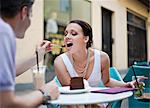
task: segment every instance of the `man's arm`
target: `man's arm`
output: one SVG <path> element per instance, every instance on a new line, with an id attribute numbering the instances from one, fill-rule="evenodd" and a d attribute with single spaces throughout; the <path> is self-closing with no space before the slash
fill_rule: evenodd
<path id="1" fill-rule="evenodd" d="M 36 91 L 30 93 L 26 95 L 20 96 L 16 96 L 14 92 L 15 91 L 0 91 L 0 108 L 36 108 L 41 104 L 43 103 L 43 95 L 40 91 L 36 90 Z M 59 93 L 58 88 L 54 82 L 52 81 L 48 83 L 41 88 L 41 90 L 49 94 L 50 95 L 52 100 L 56 99 L 58 97 Z"/>
<path id="2" fill-rule="evenodd" d="M 35 54 L 33 55 L 32 56 L 32 57 L 25 59 L 20 62 L 20 61 L 16 63 L 16 76 L 19 76 L 20 75 L 35 65 L 36 65 L 36 58 Z"/>
<path id="3" fill-rule="evenodd" d="M 18 63 L 16 63 L 16 76 L 17 76 L 23 73 L 35 65 L 36 65 L 36 54 L 33 55 L 29 58 L 25 58 L 25 59 Z M 50 51 L 51 51 L 51 43 L 48 41 L 45 40 L 41 42 L 36 48 L 36 49 L 38 52 L 39 61 L 41 61 L 46 53 Z"/>
<path id="4" fill-rule="evenodd" d="M 1 100 L 0 104 L 1 108 L 34 108 L 40 105 L 40 103 L 42 103 L 43 98 L 41 93 L 39 91 L 35 91 L 25 96 L 15 96 L 14 92 L 8 91 L 4 91 L 6 92 L 0 92 L 0 96 Z"/>

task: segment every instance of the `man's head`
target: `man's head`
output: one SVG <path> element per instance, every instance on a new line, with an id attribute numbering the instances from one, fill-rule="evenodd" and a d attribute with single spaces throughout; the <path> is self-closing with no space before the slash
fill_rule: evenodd
<path id="1" fill-rule="evenodd" d="M 16 37 L 19 38 L 23 38 L 25 33 L 25 32 L 29 26 L 30 24 L 30 17 L 32 9 L 33 0 L 0 0 L 0 15 L 5 21 L 11 25 L 13 29 L 16 34 Z"/>

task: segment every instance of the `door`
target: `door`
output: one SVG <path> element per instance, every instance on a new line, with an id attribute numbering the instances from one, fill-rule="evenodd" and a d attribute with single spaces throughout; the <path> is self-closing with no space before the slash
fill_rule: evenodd
<path id="1" fill-rule="evenodd" d="M 112 66 L 112 41 L 113 43 L 112 38 L 112 11 L 108 10 L 104 8 L 102 8 L 102 50 L 108 54 L 110 59 L 110 66 Z"/>

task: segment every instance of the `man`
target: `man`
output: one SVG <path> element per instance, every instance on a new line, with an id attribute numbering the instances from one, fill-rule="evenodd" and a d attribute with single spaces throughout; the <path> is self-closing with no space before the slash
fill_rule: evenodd
<path id="1" fill-rule="evenodd" d="M 14 90 L 15 92 L 15 76 L 18 75 L 22 74 L 25 70 L 29 69 L 31 66 L 35 65 L 35 57 L 33 57 L 27 60 L 16 66 L 15 55 L 16 57 L 16 42 L 15 38 L 20 38 L 20 39 L 24 38 L 25 31 L 26 31 L 30 24 L 30 18 L 33 1 L 31 0 L 0 0 L 0 58 L 0 108 L 34 108 L 46 102 L 51 99 L 55 99 L 58 97 L 59 93 L 58 89 L 54 82 L 50 82 L 41 87 L 40 90 L 36 90 L 29 94 L 22 96 L 16 96 Z M 37 47 L 37 48 L 39 52 L 41 56 L 42 55 L 50 50 L 50 43 L 46 41 L 43 41 L 41 45 Z M 49 95 L 45 94 L 48 93 Z"/>

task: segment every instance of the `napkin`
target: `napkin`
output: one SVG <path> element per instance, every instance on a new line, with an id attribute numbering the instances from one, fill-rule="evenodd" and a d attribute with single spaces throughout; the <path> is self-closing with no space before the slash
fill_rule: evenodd
<path id="1" fill-rule="evenodd" d="M 96 93 L 100 93 L 113 94 L 125 92 L 130 91 L 134 91 L 136 89 L 134 88 L 121 87 L 112 87 L 114 88 L 110 88 L 98 90 L 91 91 L 91 92 Z"/>

